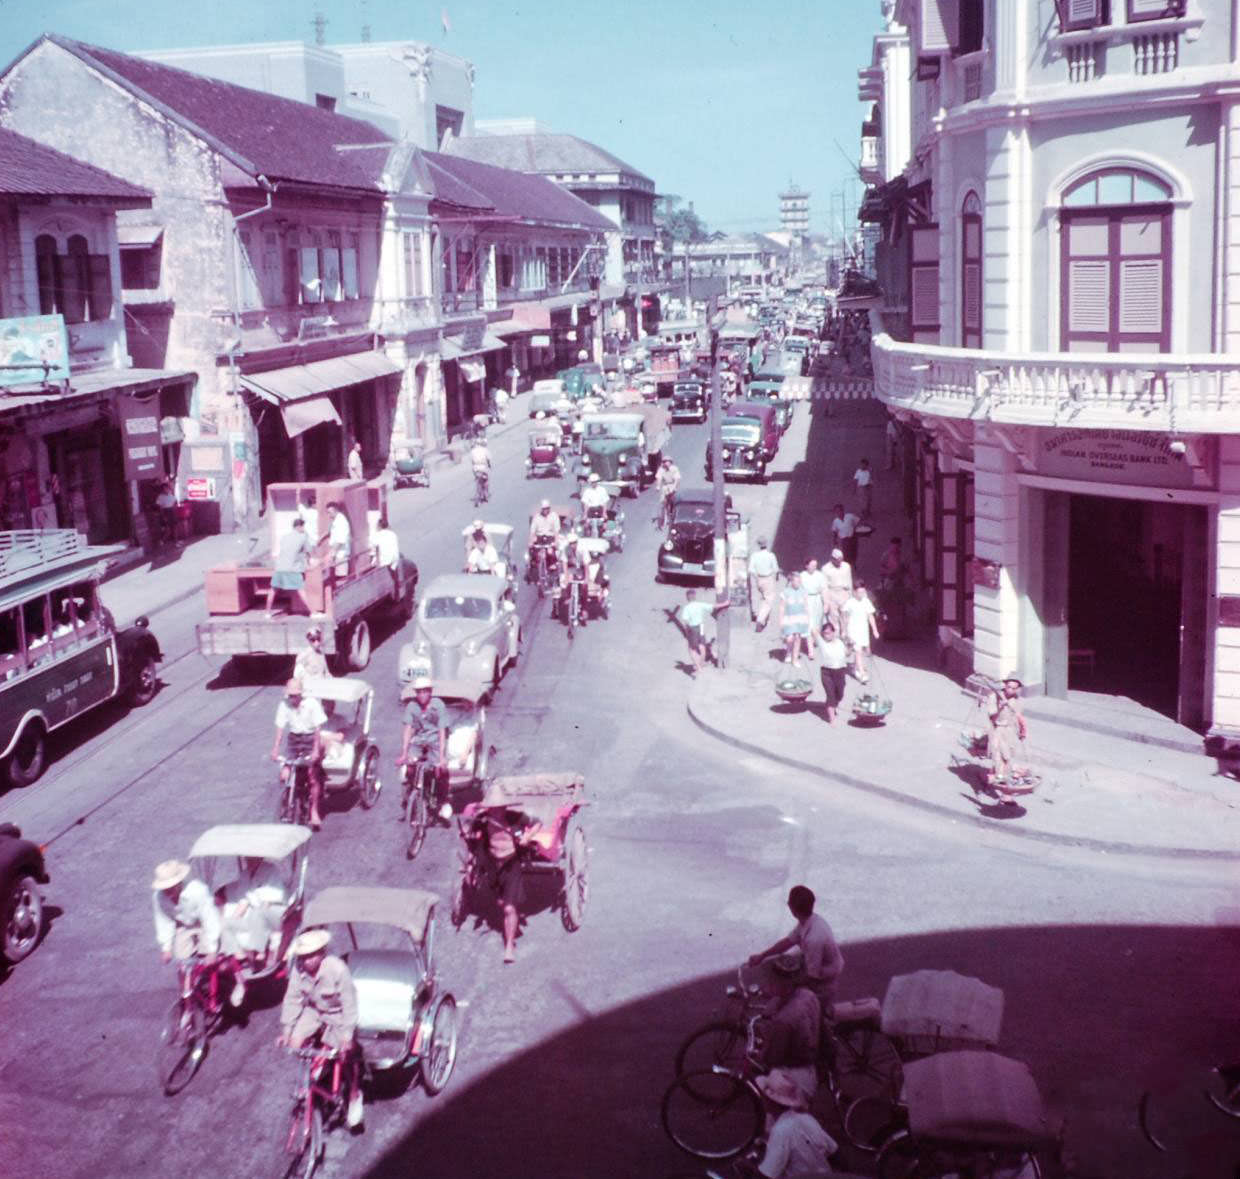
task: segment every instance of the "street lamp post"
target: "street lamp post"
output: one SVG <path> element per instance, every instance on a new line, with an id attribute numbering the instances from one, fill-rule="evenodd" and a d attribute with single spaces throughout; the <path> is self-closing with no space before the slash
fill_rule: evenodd
<path id="1" fill-rule="evenodd" d="M 721 437 L 722 409 L 721 379 L 718 366 L 719 318 L 721 314 L 718 296 L 712 296 L 709 301 L 707 322 L 710 332 L 711 376 L 710 405 L 710 453 L 711 457 L 714 525 L 714 550 L 716 558 L 716 585 L 722 584 L 722 589 L 716 591 L 726 598 L 727 606 L 716 613 L 716 658 L 720 668 L 726 668 L 730 657 L 730 607 L 731 603 L 730 556 L 728 545 L 724 472 Z"/>

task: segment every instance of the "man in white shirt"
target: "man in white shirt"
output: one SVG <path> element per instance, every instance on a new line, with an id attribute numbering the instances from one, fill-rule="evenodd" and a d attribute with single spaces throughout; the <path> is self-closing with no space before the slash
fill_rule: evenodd
<path id="1" fill-rule="evenodd" d="M 856 514 L 846 510 L 841 502 L 834 506 L 834 517 L 831 524 L 831 529 L 837 547 L 842 551 L 844 560 L 851 566 L 856 565 L 857 547 L 856 529 L 860 521 Z"/>
<path id="2" fill-rule="evenodd" d="M 844 560 L 843 549 L 836 548 L 831 551 L 829 562 L 822 567 L 823 583 L 823 593 L 826 615 L 834 624 L 837 630 L 842 632 L 842 620 L 841 609 L 851 595 L 853 586 L 852 566 Z"/>
<path id="3" fill-rule="evenodd" d="M 767 1112 L 767 1142 L 757 1173 L 766 1179 L 815 1179 L 831 1170 L 828 1160 L 838 1149 L 838 1145 L 808 1111 L 808 1100 L 801 1086 L 784 1069 L 774 1069 L 767 1074 L 756 1079 L 755 1083 L 763 1097 Z"/>
<path id="4" fill-rule="evenodd" d="M 362 449 L 360 441 L 354 440 L 347 457 L 347 473 L 349 480 L 360 481 L 364 479 L 364 472 L 362 454 Z"/>
<path id="5" fill-rule="evenodd" d="M 351 551 L 351 525 L 340 501 L 331 501 L 326 507 L 329 523 L 329 532 L 327 540 L 328 554 L 328 564 L 333 566 L 337 577 L 348 576 Z"/>
<path id="6" fill-rule="evenodd" d="M 315 831 L 321 827 L 320 804 L 322 789 L 321 761 L 323 753 L 323 729 L 327 722 L 327 717 L 320 701 L 315 697 L 305 694 L 301 680 L 294 678 L 287 681 L 285 695 L 278 705 L 275 720 L 275 737 L 271 754 L 272 760 L 280 761 L 281 744 L 288 733 L 288 753 L 290 758 L 308 757 L 309 761 L 310 825 Z M 282 773 L 292 772 L 287 765 Z"/>
<path id="7" fill-rule="evenodd" d="M 225 886 L 221 922 L 222 946 L 225 952 L 236 957 L 249 959 L 251 966 L 258 968 L 265 964 L 270 948 L 272 934 L 280 932 L 287 902 L 284 880 L 277 865 L 258 857 L 243 857 L 241 861 L 241 877 Z M 239 1007 L 244 999 L 244 980 L 238 976 L 229 1000 L 232 1006 Z"/>
<path id="8" fill-rule="evenodd" d="M 472 533 L 470 548 L 466 556 L 465 573 L 495 574 L 499 559 L 497 551 L 489 541 L 484 528 L 478 528 Z"/>
<path id="9" fill-rule="evenodd" d="M 797 922 L 792 931 L 765 950 L 751 956 L 748 961 L 750 965 L 756 965 L 768 958 L 782 954 L 796 946 L 800 948 L 803 955 L 804 984 L 817 995 L 824 1010 L 829 1013 L 834 1002 L 837 983 L 844 966 L 844 959 L 829 925 L 821 916 L 814 913 L 815 895 L 806 885 L 796 885 L 789 892 L 788 907 Z"/>
<path id="10" fill-rule="evenodd" d="M 750 557 L 748 565 L 748 574 L 750 581 L 750 599 L 757 631 L 761 631 L 765 627 L 775 600 L 779 567 L 776 557 L 769 549 L 766 538 L 759 538 L 757 542 L 757 551 Z"/>
<path id="11" fill-rule="evenodd" d="M 197 879 L 189 880 L 190 866 L 185 861 L 167 860 L 156 867 L 152 883 L 154 927 L 157 943 L 164 961 L 184 963 L 201 954 L 205 965 L 214 965 L 219 947 L 221 929 L 218 909 L 205 883 Z"/>
<path id="12" fill-rule="evenodd" d="M 606 487 L 601 484 L 600 477 L 597 472 L 593 472 L 589 475 L 587 485 L 582 489 L 580 497 L 583 511 L 583 520 L 588 521 L 592 519 L 605 520 L 611 497 Z M 602 535 L 602 528 L 600 524 L 595 535 Z"/>
<path id="13" fill-rule="evenodd" d="M 871 513 L 873 489 L 873 478 L 868 458 L 862 458 L 853 476 L 853 480 L 861 510 L 861 516 L 868 519 Z"/>

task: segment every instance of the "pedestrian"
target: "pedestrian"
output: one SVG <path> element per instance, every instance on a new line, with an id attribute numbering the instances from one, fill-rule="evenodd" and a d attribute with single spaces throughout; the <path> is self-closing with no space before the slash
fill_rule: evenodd
<path id="1" fill-rule="evenodd" d="M 987 703 L 987 713 L 990 723 L 988 754 L 994 765 L 987 781 L 1004 803 L 1012 802 L 1013 798 L 1008 788 L 1010 780 L 1025 774 L 1028 770 L 1017 770 L 1014 763 L 1027 736 L 1027 726 L 1021 703 L 1022 682 L 1014 672 L 1003 678 L 999 690 L 990 692 Z"/>
<path id="2" fill-rule="evenodd" d="M 880 586 L 885 589 L 896 582 L 902 579 L 906 571 L 903 554 L 901 537 L 893 535 L 890 539 L 888 548 L 884 552 L 880 560 Z"/>
<path id="3" fill-rule="evenodd" d="M 843 558 L 851 566 L 855 566 L 857 558 L 857 540 L 856 529 L 860 521 L 857 515 L 851 511 L 846 510 L 842 503 L 837 503 L 834 508 L 834 516 L 830 527 L 835 540 L 836 547 L 842 550 Z"/>
<path id="4" fill-rule="evenodd" d="M 831 551 L 829 561 L 823 568 L 825 616 L 830 618 L 838 631 L 842 631 L 842 607 L 852 594 L 853 586 L 853 577 L 852 566 L 844 560 L 843 549 L 836 548 Z"/>
<path id="5" fill-rule="evenodd" d="M 371 539 L 375 552 L 375 559 L 378 567 L 387 569 L 393 581 L 394 590 L 398 595 L 401 589 L 399 568 L 400 562 L 400 552 L 399 537 L 391 527 L 387 515 L 383 512 L 377 522 L 377 528 Z"/>
<path id="6" fill-rule="evenodd" d="M 810 619 L 806 592 L 802 586 L 799 572 L 793 571 L 778 598 L 778 623 L 785 646 L 785 661 L 794 667 L 800 667 L 800 653 L 808 643 Z"/>
<path id="7" fill-rule="evenodd" d="M 333 567 L 336 577 L 347 577 L 350 570 L 351 547 L 352 543 L 351 525 L 340 501 L 331 501 L 326 506 L 329 523 L 329 531 L 326 541 L 328 553 L 326 562 Z"/>
<path id="8" fill-rule="evenodd" d="M 868 595 L 864 581 L 858 579 L 854 584 L 852 596 L 843 604 L 842 611 L 846 638 L 853 653 L 854 674 L 860 683 L 867 684 L 869 680 L 866 664 L 871 648 L 871 637 L 877 639 L 879 635 L 876 619 L 876 608 Z"/>
<path id="9" fill-rule="evenodd" d="M 314 623 L 306 631 L 306 646 L 296 656 L 294 665 L 293 678 L 302 681 L 329 677 L 330 673 L 327 661 L 323 651 L 323 630 L 320 624 Z"/>
<path id="10" fill-rule="evenodd" d="M 728 604 L 719 602 L 713 606 L 707 602 L 697 600 L 695 590 L 691 588 L 686 590 L 686 600 L 678 612 L 678 618 L 686 636 L 693 666 L 690 674 L 695 677 L 703 668 L 707 656 L 711 655 L 710 642 L 706 635 L 706 623 Z"/>
<path id="11" fill-rule="evenodd" d="M 894 416 L 889 416 L 885 428 L 886 469 L 890 471 L 896 468 L 900 448 L 901 436 L 901 429 Z"/>
<path id="12" fill-rule="evenodd" d="M 509 399 L 509 393 L 502 387 L 497 387 L 492 390 L 492 398 L 494 410 L 494 416 L 497 422 L 502 423 L 506 421 L 506 409 Z"/>
<path id="13" fill-rule="evenodd" d="M 873 477 L 868 458 L 862 458 L 852 478 L 854 483 L 857 501 L 860 509 L 860 515 L 863 520 L 868 520 L 872 512 L 873 492 Z"/>
<path id="14" fill-rule="evenodd" d="M 750 601 L 757 632 L 764 629 L 774 604 L 779 568 L 777 558 L 768 548 L 768 541 L 764 536 L 757 540 L 757 551 L 749 558 L 748 573 L 750 585 Z"/>
<path id="15" fill-rule="evenodd" d="M 811 558 L 806 561 L 805 569 L 801 575 L 801 585 L 806 590 L 811 632 L 820 627 L 825 613 L 825 595 L 826 581 L 816 559 Z M 815 659 L 815 647 L 810 643 L 808 653 L 811 661 Z"/>
<path id="16" fill-rule="evenodd" d="M 766 1115 L 766 1137 L 762 1157 L 755 1172 L 764 1179 L 808 1179 L 829 1174 L 831 1168 L 828 1160 L 840 1148 L 808 1109 L 810 1103 L 795 1075 L 784 1069 L 773 1069 L 753 1082 L 761 1094 Z"/>
<path id="17" fill-rule="evenodd" d="M 279 540 L 275 557 L 274 567 L 267 593 L 266 616 L 269 620 L 275 617 L 273 607 L 276 594 L 282 592 L 290 596 L 290 607 L 293 599 L 300 600 L 307 614 L 312 613 L 304 592 L 305 572 L 309 565 L 314 548 L 305 532 L 305 519 L 299 515 L 293 518 L 291 529 Z"/>
<path id="18" fill-rule="evenodd" d="M 362 455 L 362 447 L 360 441 L 354 438 L 347 459 L 347 473 L 349 480 L 360 481 L 364 479 L 364 471 Z"/>
<path id="19" fill-rule="evenodd" d="M 833 622 L 828 619 L 811 635 L 822 661 L 821 676 L 826 702 L 826 720 L 833 725 L 845 691 L 848 660 L 847 647 Z"/>

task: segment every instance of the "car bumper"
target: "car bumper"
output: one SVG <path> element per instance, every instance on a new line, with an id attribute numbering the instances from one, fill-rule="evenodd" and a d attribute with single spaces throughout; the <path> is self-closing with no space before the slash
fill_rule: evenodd
<path id="1" fill-rule="evenodd" d="M 693 562 L 687 561 L 675 554 L 660 550 L 658 561 L 658 573 L 687 577 L 695 577 L 713 580 L 715 575 L 715 562 L 713 558 L 709 559 L 704 562 Z"/>

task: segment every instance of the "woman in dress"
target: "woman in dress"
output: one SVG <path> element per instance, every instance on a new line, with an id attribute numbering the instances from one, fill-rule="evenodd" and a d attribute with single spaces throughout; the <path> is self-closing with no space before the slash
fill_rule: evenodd
<path id="1" fill-rule="evenodd" d="M 801 576 L 802 588 L 806 591 L 809 613 L 810 635 L 821 627 L 825 606 L 824 596 L 826 581 L 816 559 L 810 558 L 806 563 L 805 569 Z M 815 648 L 813 643 L 807 640 L 808 656 L 811 661 L 815 660 Z"/>
<path id="2" fill-rule="evenodd" d="M 843 604 L 842 611 L 845 637 L 853 653 L 854 674 L 860 683 L 868 683 L 869 677 L 866 667 L 871 645 L 871 638 L 879 638 L 876 620 L 876 609 L 867 592 L 864 581 L 859 580 L 854 584 L 852 596 Z"/>
<path id="3" fill-rule="evenodd" d="M 800 573 L 795 571 L 790 574 L 788 582 L 780 593 L 778 600 L 779 624 L 786 650 L 785 661 L 794 667 L 800 667 L 800 656 L 808 641 L 810 616 L 806 592 L 801 584 Z"/>

